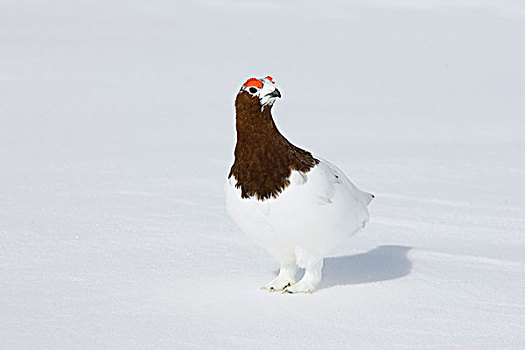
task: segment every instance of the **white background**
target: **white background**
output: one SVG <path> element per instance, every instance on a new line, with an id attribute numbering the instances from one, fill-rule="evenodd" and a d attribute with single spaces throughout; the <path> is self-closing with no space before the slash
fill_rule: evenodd
<path id="1" fill-rule="evenodd" d="M 7 349 L 250 349 L 525 348 L 525 291 L 525 3 L 511 0 L 405 1 L 132 1 L 3 1 L 0 5 L 0 348 Z M 231 164 L 235 140 L 233 100 L 241 84 L 249 77 L 272 75 L 283 96 L 272 109 L 282 134 L 297 144 L 340 166 L 359 187 L 375 194 L 369 226 L 326 259 L 322 287 L 313 295 L 284 295 L 258 290 L 274 277 L 279 264 L 238 230 L 225 212 L 223 185 Z"/>

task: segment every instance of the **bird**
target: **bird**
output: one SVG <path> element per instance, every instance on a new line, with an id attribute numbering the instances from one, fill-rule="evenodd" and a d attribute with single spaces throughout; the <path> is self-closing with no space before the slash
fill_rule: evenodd
<path id="1" fill-rule="evenodd" d="M 233 162 L 225 186 L 226 209 L 233 221 L 250 239 L 263 248 L 280 262 L 280 269 L 277 277 L 262 287 L 271 292 L 280 291 L 284 293 L 311 293 L 315 291 L 322 279 L 323 259 L 351 236 L 365 227 L 369 219 L 368 206 L 375 196 L 356 187 L 340 169 L 328 161 L 292 144 L 277 128 L 272 115 L 272 107 L 281 94 L 270 75 L 263 78 L 250 78 L 241 87 L 235 99 L 235 110 L 236 142 Z M 305 270 L 303 277 L 296 283 L 296 276 L 300 267 Z"/>

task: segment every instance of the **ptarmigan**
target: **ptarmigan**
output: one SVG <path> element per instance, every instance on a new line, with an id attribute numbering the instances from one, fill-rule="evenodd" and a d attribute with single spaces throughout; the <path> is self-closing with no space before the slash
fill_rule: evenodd
<path id="1" fill-rule="evenodd" d="M 235 100 L 237 141 L 234 154 L 235 158 L 225 187 L 227 210 L 234 221 L 250 238 L 278 259 L 281 265 L 278 276 L 262 288 L 272 291 L 280 291 L 292 293 L 313 292 L 320 281 L 324 257 L 349 237 L 365 226 L 369 216 L 367 206 L 375 196 L 358 189 L 335 165 L 293 145 L 279 132 L 272 118 L 271 110 L 276 98 L 282 97 L 270 76 L 260 79 L 250 78 L 242 86 Z M 305 268 L 305 274 L 299 282 L 294 282 L 298 267 Z"/>

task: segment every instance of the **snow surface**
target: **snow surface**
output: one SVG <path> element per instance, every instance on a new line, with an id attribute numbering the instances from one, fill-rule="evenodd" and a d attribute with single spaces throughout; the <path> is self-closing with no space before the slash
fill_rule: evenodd
<path id="1" fill-rule="evenodd" d="M 0 347 L 4 349 L 248 349 L 420 348 L 525 349 L 525 95 L 525 6 L 523 1 L 502 0 L 296 1 L 124 1 L 0 1 Z M 292 141 L 339 165 L 360 188 L 375 193 L 369 226 L 326 259 L 322 287 L 313 295 L 284 295 L 258 290 L 275 276 L 279 264 L 247 239 L 225 214 L 223 185 L 231 163 L 234 143 L 233 98 L 246 77 L 273 75 L 283 96 L 273 109 L 280 130 Z"/>

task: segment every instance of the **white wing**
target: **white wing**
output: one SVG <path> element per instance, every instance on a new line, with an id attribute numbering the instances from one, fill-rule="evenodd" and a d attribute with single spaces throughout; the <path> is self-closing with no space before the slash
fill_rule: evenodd
<path id="1" fill-rule="evenodd" d="M 322 167 L 327 177 L 327 185 L 324 189 L 324 194 L 319 195 L 324 196 L 330 200 L 335 194 L 337 189 L 341 188 L 346 194 L 352 196 L 360 203 L 366 206 L 374 199 L 374 195 L 361 190 L 354 185 L 343 172 L 343 171 L 333 164 L 323 159 L 319 158 L 320 162 L 319 166 Z"/>

